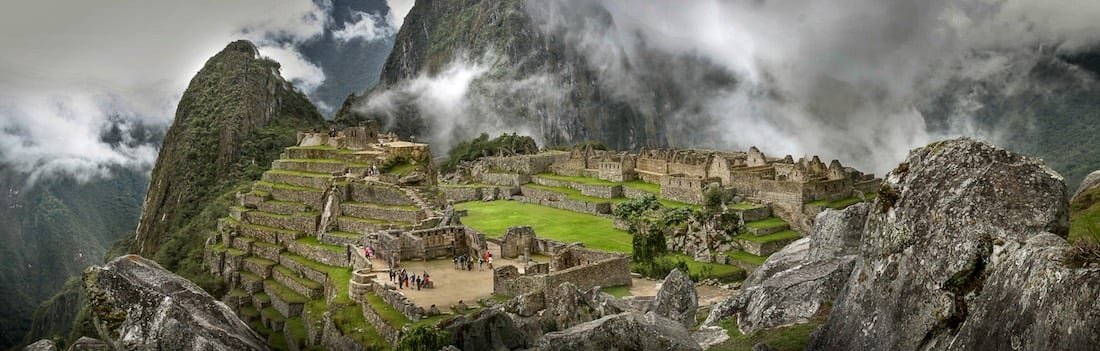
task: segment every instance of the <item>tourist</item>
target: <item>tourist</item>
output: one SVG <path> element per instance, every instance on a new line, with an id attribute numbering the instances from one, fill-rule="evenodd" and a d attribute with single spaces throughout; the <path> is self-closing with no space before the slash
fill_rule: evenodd
<path id="1" fill-rule="evenodd" d="M 493 257 L 490 255 L 488 258 L 488 262 L 487 260 L 489 270 L 492 271 L 493 269 Z"/>
<path id="2" fill-rule="evenodd" d="M 454 257 L 453 258 L 453 266 L 452 264 L 453 269 L 458 269 L 458 257 L 456 256 Z"/>
<path id="3" fill-rule="evenodd" d="M 481 258 L 483 257 L 478 257 L 478 267 L 479 271 L 482 271 L 484 260 Z"/>
<path id="4" fill-rule="evenodd" d="M 416 286 L 418 291 L 420 291 L 422 287 L 422 279 L 419 275 L 416 280 Z"/>
<path id="5" fill-rule="evenodd" d="M 432 304 L 429 309 L 428 312 L 428 314 L 429 316 L 433 316 L 441 314 L 440 310 L 437 308 L 435 304 Z"/>
<path id="6" fill-rule="evenodd" d="M 456 313 L 464 313 L 467 309 L 468 308 L 461 299 L 457 304 L 454 309 Z"/>
<path id="7" fill-rule="evenodd" d="M 467 269 L 468 271 L 472 271 L 473 267 L 473 263 L 472 260 L 467 262 Z"/>
<path id="8" fill-rule="evenodd" d="M 394 282 L 395 274 L 396 273 L 392 270 L 388 270 L 389 280 L 391 283 Z"/>

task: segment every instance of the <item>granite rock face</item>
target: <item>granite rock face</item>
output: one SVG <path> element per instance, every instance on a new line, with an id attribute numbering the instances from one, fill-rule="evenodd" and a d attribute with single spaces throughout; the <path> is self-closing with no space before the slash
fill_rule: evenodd
<path id="1" fill-rule="evenodd" d="M 696 311 L 698 307 L 698 297 L 694 284 L 688 276 L 677 269 L 673 269 L 666 277 L 651 306 L 650 311 L 683 324 L 686 328 L 690 328 L 695 325 Z"/>
<path id="2" fill-rule="evenodd" d="M 54 341 L 47 339 L 42 339 L 24 347 L 22 350 L 25 351 L 57 351 L 58 347 Z"/>
<path id="3" fill-rule="evenodd" d="M 807 349 L 822 350 L 917 350 L 1037 349 L 1052 350 L 1073 350 L 1094 348 L 1100 337 L 1100 303 L 1095 298 L 1100 292 L 1100 273 L 1095 269 L 1076 269 L 1063 266 L 1059 260 L 1066 247 L 1065 236 L 1068 231 L 1066 189 L 1061 177 L 1038 161 L 984 143 L 964 138 L 934 143 L 911 152 L 905 161 L 889 174 L 870 209 L 857 260 L 842 295 L 837 300 L 827 321 L 812 336 Z"/>
<path id="4" fill-rule="evenodd" d="M 580 324 L 566 330 L 548 333 L 538 340 L 534 350 L 702 350 L 700 346 L 692 339 L 687 330 L 678 322 L 658 315 L 652 312 L 644 314 L 637 312 L 624 312 L 619 314 L 608 316 L 592 321 Z"/>
<path id="5" fill-rule="evenodd" d="M 738 295 L 732 296 L 712 310 L 704 326 L 716 326 L 718 321 L 730 316 L 735 316 L 741 333 L 752 333 L 759 330 L 806 322 L 814 316 L 825 312 L 824 308 L 840 294 L 853 268 L 869 206 L 865 203 L 851 206 L 843 210 L 827 210 L 817 215 L 811 235 L 796 241 L 773 255 L 744 282 L 742 292 Z"/>
<path id="6" fill-rule="evenodd" d="M 466 316 L 461 316 L 445 323 L 440 327 L 452 335 L 454 345 L 463 350 L 509 350 L 527 347 L 531 341 L 528 336 L 518 324 L 503 310 L 496 308 L 488 308 Z"/>
<path id="7" fill-rule="evenodd" d="M 88 296 L 89 304 L 95 326 L 100 338 L 110 344 L 113 349 L 124 350 L 268 350 L 263 340 L 242 321 L 226 306 L 191 282 L 168 271 L 155 262 L 136 255 L 129 255 L 116 258 L 103 266 L 91 266 L 84 272 L 83 284 Z"/>

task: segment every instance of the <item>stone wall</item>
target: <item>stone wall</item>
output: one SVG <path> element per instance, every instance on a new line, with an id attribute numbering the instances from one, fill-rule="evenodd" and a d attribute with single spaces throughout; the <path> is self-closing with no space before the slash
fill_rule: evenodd
<path id="1" fill-rule="evenodd" d="M 361 218 L 368 218 L 379 219 L 389 221 L 395 221 L 411 223 L 417 223 L 425 217 L 423 211 L 413 208 L 409 208 L 390 206 L 381 206 L 370 204 L 341 204 L 340 209 L 343 215 Z"/>
<path id="2" fill-rule="evenodd" d="M 529 292 L 541 290 L 545 291 L 546 274 L 530 275 L 521 275 L 516 267 L 511 265 L 508 265 L 500 267 L 494 268 L 494 294 L 500 294 L 509 296 L 513 296 Z"/>
<path id="3" fill-rule="evenodd" d="M 507 186 L 516 186 L 532 182 L 531 181 L 531 176 L 525 174 L 509 173 L 505 173 L 483 172 L 478 175 L 479 181 L 482 183 L 490 185 Z"/>
<path id="4" fill-rule="evenodd" d="M 505 157 L 488 157 L 480 159 L 488 169 L 505 172 L 530 175 L 550 171 L 551 165 L 557 162 L 563 162 L 569 159 L 569 153 L 558 151 L 550 151 L 532 155 L 520 155 Z"/>
<path id="5" fill-rule="evenodd" d="M 321 247 L 308 244 L 298 241 L 291 241 L 286 243 L 289 251 L 309 259 L 313 261 L 333 266 L 350 267 L 350 254 L 345 246 L 343 252 L 338 252 Z"/>
<path id="6" fill-rule="evenodd" d="M 284 228 L 290 230 L 299 231 L 312 234 L 316 234 L 319 216 L 310 214 L 305 214 L 283 215 L 271 213 L 266 213 L 258 211 L 248 211 L 243 213 L 243 219 L 249 223 L 275 228 Z"/>
<path id="7" fill-rule="evenodd" d="M 317 189 L 327 189 L 333 180 L 343 180 L 343 176 L 336 179 L 332 177 L 318 177 L 284 173 L 278 172 L 268 171 L 263 173 L 261 180 L 273 183 L 284 184 L 307 187 Z"/>
<path id="8" fill-rule="evenodd" d="M 692 204 L 702 204 L 706 185 L 710 180 L 671 176 L 661 177 L 661 197 L 667 199 Z"/>
<path id="9" fill-rule="evenodd" d="M 624 186 L 622 189 L 622 196 L 632 199 L 640 199 L 645 197 L 649 195 L 657 195 L 650 192 L 634 188 Z"/>
<path id="10" fill-rule="evenodd" d="M 349 199 L 354 202 L 374 203 L 385 205 L 413 205 L 412 201 L 401 189 L 392 186 L 374 183 L 365 183 L 355 182 L 349 184 L 347 194 Z"/>
<path id="11" fill-rule="evenodd" d="M 316 162 L 281 159 L 273 160 L 272 169 L 279 170 L 296 171 L 318 173 L 328 173 L 326 174 L 338 173 L 342 174 L 348 167 L 344 162 Z"/>
<path id="12" fill-rule="evenodd" d="M 457 203 L 472 201 L 480 201 L 482 198 L 482 191 L 483 187 L 473 186 L 453 186 L 441 185 L 439 188 L 447 200 Z"/>
<path id="13" fill-rule="evenodd" d="M 516 226 L 508 228 L 505 234 L 500 240 L 501 258 L 516 258 L 526 253 L 530 253 L 535 246 L 534 242 L 536 237 L 534 232 L 530 226 Z"/>
<path id="14" fill-rule="evenodd" d="M 620 185 L 600 185 L 586 184 L 570 181 L 560 180 L 537 176 L 533 176 L 531 181 L 540 185 L 556 187 L 571 188 L 579 191 L 584 195 L 603 198 L 615 198 L 623 196 L 623 187 Z"/>
<path id="15" fill-rule="evenodd" d="M 559 193 L 551 191 L 526 186 L 521 187 L 524 197 L 521 201 L 529 203 L 533 203 L 565 210 L 596 215 L 607 215 L 611 213 L 612 207 L 610 202 L 592 203 L 578 200 L 570 199 Z"/>
<path id="16" fill-rule="evenodd" d="M 564 270 L 550 273 L 545 275 L 546 279 L 542 286 L 556 287 L 563 283 L 568 282 L 572 283 L 583 291 L 598 286 L 605 287 L 625 285 L 631 285 L 630 266 L 628 257 L 623 256 L 610 259 L 586 265 L 577 266 Z M 549 289 L 552 291 L 546 291 L 548 300 L 553 300 L 552 292 L 557 289 Z"/>

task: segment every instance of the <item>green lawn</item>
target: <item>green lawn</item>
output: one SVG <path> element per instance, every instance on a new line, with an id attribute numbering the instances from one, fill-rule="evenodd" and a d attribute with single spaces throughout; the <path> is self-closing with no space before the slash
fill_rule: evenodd
<path id="1" fill-rule="evenodd" d="M 632 249 L 632 236 L 625 232 L 614 228 L 612 219 L 513 201 L 494 201 L 492 202 L 468 202 L 455 205 L 458 210 L 468 210 L 469 216 L 461 219 L 463 223 L 491 237 L 502 237 L 509 226 L 529 225 L 533 228 L 537 236 L 564 242 L 583 242 L 589 248 L 614 252 L 629 253 Z"/>
<path id="2" fill-rule="evenodd" d="M 775 241 L 780 240 L 793 239 L 797 239 L 801 237 L 800 234 L 792 230 L 787 230 L 779 232 L 762 236 L 758 236 L 750 234 L 743 234 L 736 237 L 738 239 L 742 239 L 754 242 L 761 243 Z"/>
<path id="3" fill-rule="evenodd" d="M 601 203 L 605 202 L 618 203 L 630 200 L 624 197 L 614 198 L 603 198 L 585 195 L 578 190 L 572 188 L 548 186 L 540 185 L 531 183 L 523 186 L 525 186 L 537 189 L 559 193 L 570 199 L 587 202 L 596 203 Z"/>
<path id="4" fill-rule="evenodd" d="M 746 227 L 754 229 L 765 229 L 784 226 L 788 224 L 783 220 L 776 217 L 769 217 L 769 218 L 762 220 L 744 223 Z"/>
<path id="5" fill-rule="evenodd" d="M 579 176 L 572 176 L 560 175 L 552 173 L 541 173 L 536 175 L 536 176 L 548 179 L 572 182 L 591 185 L 606 185 L 608 186 L 619 185 L 619 183 L 603 180 L 602 179 Z"/>
<path id="6" fill-rule="evenodd" d="M 630 292 L 630 286 L 622 285 L 621 286 L 605 287 L 601 288 L 602 291 L 607 293 L 618 298 L 620 298 L 633 295 Z"/>
<path id="7" fill-rule="evenodd" d="M 807 323 L 759 331 L 751 335 L 743 335 L 736 327 L 736 322 L 728 319 L 718 322 L 726 330 L 731 339 L 714 346 L 709 350 L 722 351 L 749 351 L 756 343 L 764 343 L 771 347 L 781 351 L 803 350 L 812 332 L 824 322 L 821 318 L 816 318 Z"/>
<path id="8" fill-rule="evenodd" d="M 727 253 L 727 256 L 734 260 L 744 262 L 758 266 L 762 265 L 766 261 L 767 257 L 759 256 L 755 255 L 742 251 L 732 251 Z"/>
<path id="9" fill-rule="evenodd" d="M 732 265 L 728 265 L 717 263 L 703 263 L 695 261 L 692 257 L 679 253 L 669 253 L 665 255 L 675 259 L 680 259 L 684 260 L 688 267 L 690 276 L 694 276 L 703 279 L 734 280 L 741 280 L 746 276 L 746 272 L 739 267 Z"/>
<path id="10" fill-rule="evenodd" d="M 639 190 L 648 192 L 656 195 L 660 195 L 660 185 L 646 182 L 641 180 L 636 179 L 634 180 L 626 181 L 621 183 L 624 187 L 628 187 Z"/>
<path id="11" fill-rule="evenodd" d="M 1086 191 L 1074 199 L 1070 206 L 1070 226 L 1069 241 L 1073 242 L 1082 239 L 1086 239 L 1100 241 L 1100 188 L 1094 188 Z"/>

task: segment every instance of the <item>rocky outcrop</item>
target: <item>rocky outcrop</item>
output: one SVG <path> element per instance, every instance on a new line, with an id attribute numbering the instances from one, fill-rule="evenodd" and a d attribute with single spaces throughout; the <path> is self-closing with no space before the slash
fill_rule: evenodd
<path id="1" fill-rule="evenodd" d="M 655 313 L 624 312 L 619 314 L 608 316 L 592 321 L 580 324 L 566 330 L 548 333 L 538 340 L 534 350 L 702 350 L 690 336 L 687 330 L 679 322 L 659 316 Z"/>
<path id="2" fill-rule="evenodd" d="M 84 336 L 78 339 L 70 345 L 67 351 L 110 351 L 112 350 L 111 346 L 104 341 Z"/>
<path id="3" fill-rule="evenodd" d="M 58 347 L 54 341 L 47 339 L 42 339 L 24 347 L 22 350 L 25 351 L 57 351 Z"/>
<path id="4" fill-rule="evenodd" d="M 469 315 L 458 317 L 452 320 L 443 322 L 440 327 L 452 335 L 452 343 L 463 350 L 509 350 L 528 347 L 532 338 L 503 310 L 496 308 L 488 308 Z"/>
<path id="5" fill-rule="evenodd" d="M 666 277 L 657 294 L 650 310 L 658 315 L 671 319 L 680 323 L 686 328 L 690 328 L 695 325 L 696 311 L 698 307 L 698 297 L 694 284 L 688 276 L 677 269 L 673 269 Z"/>
<path id="6" fill-rule="evenodd" d="M 546 308 L 545 295 L 541 290 L 524 294 L 518 295 L 506 303 L 504 307 L 505 311 L 516 314 L 522 317 L 528 317 L 533 316 L 542 310 Z"/>
<path id="7" fill-rule="evenodd" d="M 826 210 L 817 216 L 810 236 L 794 242 L 772 256 L 745 281 L 741 293 L 730 298 L 713 308 L 704 325 L 710 327 L 716 327 L 719 320 L 732 316 L 736 318 L 740 332 L 749 334 L 761 329 L 768 329 L 798 323 L 806 323 L 813 317 L 825 312 L 826 306 L 836 299 L 847 281 L 857 259 L 858 247 L 869 207 L 865 202 L 840 210 Z"/>
<path id="8" fill-rule="evenodd" d="M 905 161 L 889 174 L 870 210 L 857 262 L 827 321 L 812 335 L 808 349 L 876 350 L 881 349 L 915 350 L 1026 349 L 1063 350 L 1088 349 L 1100 342 L 1100 308 L 1094 297 L 1100 293 L 1100 270 L 1067 268 L 1058 261 L 1066 247 L 1067 220 L 1066 189 L 1060 176 L 1039 162 L 978 141 L 959 139 L 935 143 L 911 152 Z"/>
<path id="9" fill-rule="evenodd" d="M 1078 188 L 1075 192 L 1073 196 L 1075 199 L 1087 190 L 1100 186 L 1100 170 L 1091 173 L 1087 175 L 1081 183 Z"/>
<path id="10" fill-rule="evenodd" d="M 127 350 L 147 350 L 162 349 L 185 350 L 267 350 L 265 343 L 251 330 L 226 306 L 189 281 L 166 270 L 156 263 L 136 255 L 129 255 L 116 258 L 104 266 L 92 266 L 85 271 L 83 281 L 96 329 L 102 339 L 111 344 L 114 349 Z"/>

